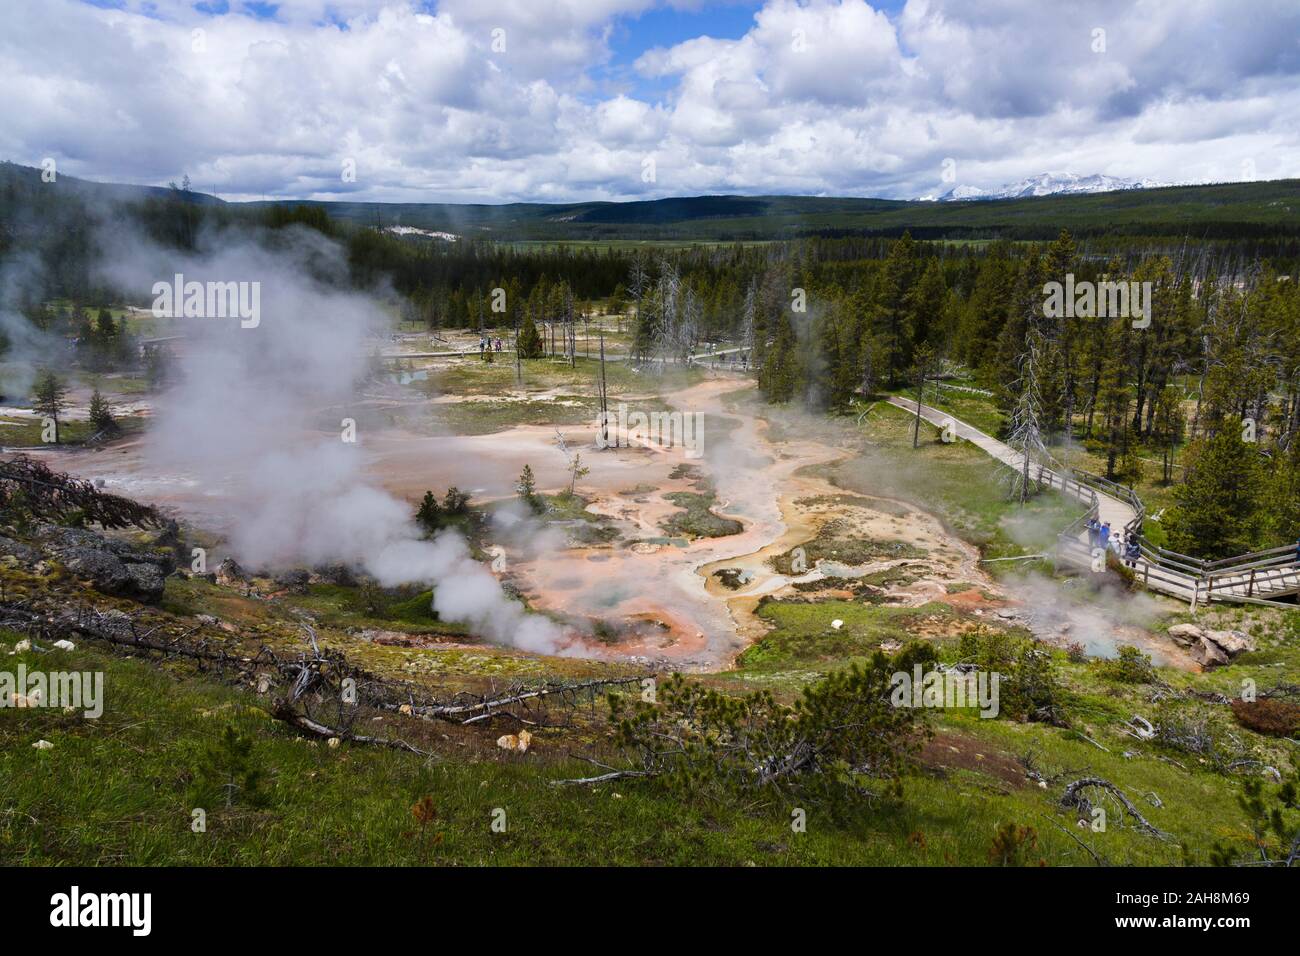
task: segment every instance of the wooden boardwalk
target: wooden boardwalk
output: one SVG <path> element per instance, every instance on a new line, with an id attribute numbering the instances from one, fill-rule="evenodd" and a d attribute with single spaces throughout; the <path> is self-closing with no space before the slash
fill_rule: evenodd
<path id="1" fill-rule="evenodd" d="M 1138 534 L 1141 556 L 1127 563 L 1139 582 L 1148 588 L 1189 602 L 1192 607 L 1215 601 L 1242 603 L 1281 604 L 1280 599 L 1300 594 L 1300 546 L 1289 545 L 1212 562 L 1205 561 L 1154 546 L 1141 536 L 1144 506 L 1132 489 L 1076 469 L 1053 470 L 1031 462 L 1030 475 L 1036 480 L 1082 502 L 1089 510 L 1058 535 L 1056 562 L 1090 570 L 1104 570 L 1106 553 L 1092 546 L 1086 524 L 1091 517 L 1110 524 L 1113 535 Z M 955 435 L 971 442 L 999 462 L 1019 472 L 1024 469 L 1024 457 L 1013 448 L 943 411 L 921 404 L 920 413 L 924 420 L 941 428 L 950 427 Z M 896 396 L 888 398 L 889 403 L 915 416 L 917 402 Z"/>

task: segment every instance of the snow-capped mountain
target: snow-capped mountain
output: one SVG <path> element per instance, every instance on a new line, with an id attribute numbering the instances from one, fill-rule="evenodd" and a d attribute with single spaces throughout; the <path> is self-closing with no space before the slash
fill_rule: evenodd
<path id="1" fill-rule="evenodd" d="M 937 201 L 985 200 L 1018 198 L 1065 194 L 1095 193 L 1125 190 L 1156 188 L 1170 184 L 1144 178 L 1136 181 L 1098 174 L 1083 176 L 1068 172 L 1058 173 L 1049 172 L 1030 177 L 996 189 L 987 190 L 974 186 L 960 185 L 936 197 Z"/>

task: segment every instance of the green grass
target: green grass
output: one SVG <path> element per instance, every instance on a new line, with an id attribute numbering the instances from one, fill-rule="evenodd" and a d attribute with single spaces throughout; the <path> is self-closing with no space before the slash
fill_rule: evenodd
<path id="1" fill-rule="evenodd" d="M 314 613 L 322 624 L 331 627 L 383 628 L 409 630 L 415 633 L 439 633 L 466 634 L 464 625 L 440 620 L 431 609 L 432 592 L 427 590 L 407 596 L 381 596 L 375 599 L 373 607 L 368 604 L 366 596 L 360 588 L 319 583 L 308 585 L 305 594 L 284 596 L 283 601 Z"/>
<path id="2" fill-rule="evenodd" d="M 541 730 L 531 752 L 521 757 L 465 743 L 463 729 L 434 761 L 387 749 L 345 744 L 336 749 L 303 738 L 267 716 L 263 698 L 196 678 L 181 680 L 150 664 L 83 649 L 5 659 L 48 670 L 104 670 L 106 709 L 99 721 L 51 710 L 0 710 L 0 864 L 121 865 L 279 865 L 334 864 L 399 865 L 684 865 L 985 864 L 996 826 L 1012 821 L 1036 827 L 1037 845 L 1030 862 L 1086 864 L 1088 857 L 1052 823 L 1071 828 L 1070 818 L 1055 811 L 1056 787 L 1047 792 L 1004 772 L 1012 756 L 1032 747 L 1044 767 L 1085 767 L 1137 792 L 1156 791 L 1165 806 L 1142 808 L 1156 824 L 1190 841 L 1194 850 L 1241 829 L 1232 788 L 1206 773 L 1185 773 L 1165 764 L 1105 754 L 1052 728 L 958 717 L 945 717 L 938 753 L 956 744 L 975 765 L 1000 763 L 1002 775 L 954 766 L 907 779 L 902 804 L 882 803 L 837 820 L 810 806 L 807 833 L 791 832 L 790 807 L 780 797 L 765 802 L 678 796 L 651 782 L 623 781 L 591 789 L 550 787 L 551 778 L 589 774 L 591 766 L 566 760 L 567 742 Z M 192 833 L 192 779 L 228 724 L 252 741 L 251 763 L 264 772 L 259 805 L 207 806 L 207 832 Z M 1176 863 L 1178 848 L 1114 825 L 1105 834 L 1082 834 L 1117 863 Z M 420 825 L 411 808 L 428 797 L 433 821 Z M 497 808 L 505 811 L 506 833 L 494 833 L 489 825 Z M 489 741 L 500 731 L 483 726 L 476 732 Z M 436 743 L 441 727 L 435 724 L 423 732 Z M 52 742 L 51 750 L 31 749 L 38 738 Z"/>
<path id="3" fill-rule="evenodd" d="M 702 538 L 723 537 L 740 533 L 743 529 L 741 522 L 717 514 L 711 510 L 716 502 L 716 494 L 711 487 L 702 492 L 676 492 L 665 494 L 664 498 L 682 509 L 668 516 L 660 526 L 667 534 L 689 538 Z"/>
<path id="4" fill-rule="evenodd" d="M 758 615 L 773 624 L 775 628 L 748 648 L 737 661 L 743 670 L 779 670 L 798 665 L 815 672 L 844 665 L 852 660 L 869 658 L 883 641 L 905 642 L 911 636 L 907 626 L 922 618 L 952 619 L 955 613 L 946 605 L 930 603 L 917 608 L 881 607 L 846 601 L 827 601 L 816 603 L 784 601 L 766 601 L 759 608 Z M 843 622 L 840 629 L 832 628 L 832 622 L 837 619 Z"/>
<path id="5" fill-rule="evenodd" d="M 473 359 L 430 372 L 429 387 L 435 394 L 492 394 L 519 388 L 513 360 L 497 358 L 491 364 Z M 527 359 L 522 362 L 523 390 L 540 391 L 556 389 L 594 392 L 601 365 L 597 359 L 588 359 L 579 355 L 573 368 L 566 362 L 547 358 Z M 607 361 L 605 365 L 605 378 L 610 395 L 624 392 L 675 386 L 697 380 L 700 374 L 698 370 L 672 369 L 662 377 L 644 372 L 638 372 L 627 363 Z"/>
<path id="6" fill-rule="evenodd" d="M 48 447 L 41 439 L 44 427 L 40 419 L 0 417 L 0 444 L 14 448 Z M 59 445 L 74 445 L 85 441 L 96 434 L 96 430 L 86 418 L 59 422 Z M 144 418 L 122 417 L 117 420 L 123 436 L 142 432 L 146 424 Z"/>
<path id="7" fill-rule="evenodd" d="M 459 434 L 487 434 L 519 426 L 573 425 L 594 423 L 600 407 L 595 396 L 599 363 L 579 358 L 575 368 L 563 362 L 541 359 L 524 361 L 523 386 L 518 386 L 513 363 L 469 361 L 431 372 L 426 388 L 429 394 L 467 396 L 470 400 L 421 406 L 414 425 Z M 695 369 L 669 369 L 662 374 L 636 371 L 623 362 L 607 362 L 606 380 L 611 397 L 651 394 L 682 387 L 697 381 L 701 373 Z M 636 400 L 635 410 L 647 413 L 672 410 L 658 398 Z M 611 403 L 611 412 L 617 414 L 617 403 Z"/>
<path id="8" fill-rule="evenodd" d="M 556 494 L 539 494 L 538 496 L 544 507 L 541 518 L 550 523 L 560 522 L 566 524 L 566 532 L 570 542 L 582 545 L 592 545 L 614 541 L 618 536 L 617 529 L 607 524 L 605 517 L 587 511 L 588 500 L 579 494 L 566 491 Z"/>
<path id="9" fill-rule="evenodd" d="M 849 528 L 847 537 L 842 537 L 838 534 L 845 531 L 840 522 L 832 520 L 822 525 L 815 537 L 798 546 L 803 550 L 806 564 L 810 567 L 823 560 L 850 566 L 859 566 L 874 560 L 883 559 L 920 558 L 925 556 L 926 550 L 905 542 L 860 537 Z M 771 567 L 783 574 L 797 573 L 792 567 L 795 548 L 791 549 L 770 559 Z"/>
<path id="10" fill-rule="evenodd" d="M 998 436 L 1006 417 L 991 398 L 930 389 L 924 403 L 950 414 L 990 435 Z M 1139 443 L 1137 449 L 1142 471 L 1141 476 L 1131 484 L 1146 506 L 1149 513 L 1156 513 L 1174 503 L 1173 486 L 1162 483 L 1161 448 Z M 1095 441 L 1077 439 L 1072 445 L 1054 445 L 1050 451 L 1062 464 L 1098 475 L 1106 475 L 1107 455 L 1104 447 Z M 1175 483 L 1181 475 L 1181 465 L 1186 446 L 1177 449 L 1173 460 Z M 913 394 L 905 389 L 895 393 L 906 399 L 913 399 Z M 1085 420 L 1078 418 L 1075 423 L 1076 433 L 1082 429 Z M 1157 528 L 1153 533 L 1159 537 L 1163 530 Z"/>
<path id="11" fill-rule="evenodd" d="M 920 448 L 911 448 L 912 415 L 893 406 L 879 402 L 863 420 L 859 432 L 870 444 L 859 459 L 833 466 L 827 471 L 834 482 L 848 490 L 903 499 L 939 517 L 951 529 L 981 549 L 985 558 L 1013 557 L 1042 552 L 1054 546 L 1057 532 L 1083 513 L 1082 505 L 1053 491 L 1042 492 L 1023 506 L 1009 498 L 1005 478 L 1010 472 L 968 442 L 942 443 L 936 428 L 922 421 Z M 1004 566 L 987 565 L 991 572 L 1001 573 Z"/>
<path id="12" fill-rule="evenodd" d="M 552 400 L 496 401 L 468 401 L 428 406 L 426 423 L 436 429 L 458 435 L 476 435 L 493 433 L 520 426 L 573 425 L 593 422 L 599 407 L 594 399 L 583 396 L 565 395 Z"/>
<path id="13" fill-rule="evenodd" d="M 928 387 L 922 403 L 950 414 L 956 418 L 994 437 L 998 436 L 1005 422 L 1005 414 L 988 398 Z M 907 401 L 915 402 L 915 390 L 902 389 L 892 393 Z"/>

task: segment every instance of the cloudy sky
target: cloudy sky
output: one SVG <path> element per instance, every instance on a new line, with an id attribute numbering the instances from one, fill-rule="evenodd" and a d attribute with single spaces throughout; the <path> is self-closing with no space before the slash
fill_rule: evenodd
<path id="1" fill-rule="evenodd" d="M 188 173 L 196 187 L 231 199 L 268 197 L 475 202 L 627 199 L 708 193 L 787 193 L 911 198 L 963 185 L 992 187 L 1047 170 L 1191 182 L 1300 177 L 1300 3 L 1295 0 L 935 0 L 711 2 L 676 0 L 285 0 L 279 3 L 242 0 L 0 0 L 0 76 L 0 157 L 31 165 L 52 157 L 60 171 L 93 179 L 162 184 Z"/>

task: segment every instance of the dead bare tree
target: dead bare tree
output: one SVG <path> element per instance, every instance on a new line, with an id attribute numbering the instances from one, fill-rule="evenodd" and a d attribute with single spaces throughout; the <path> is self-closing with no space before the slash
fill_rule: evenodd
<path id="1" fill-rule="evenodd" d="M 1008 444 L 1019 453 L 1021 460 L 1019 467 L 1011 473 L 1011 495 L 1023 505 L 1038 489 L 1037 479 L 1032 477 L 1035 465 L 1040 465 L 1050 457 L 1043 438 L 1042 427 L 1042 407 L 1038 380 L 1042 343 L 1041 334 L 1031 328 L 1026 337 L 1025 350 L 1018 359 L 1019 378 L 1016 383 L 1017 398 L 1011 412 Z"/>

